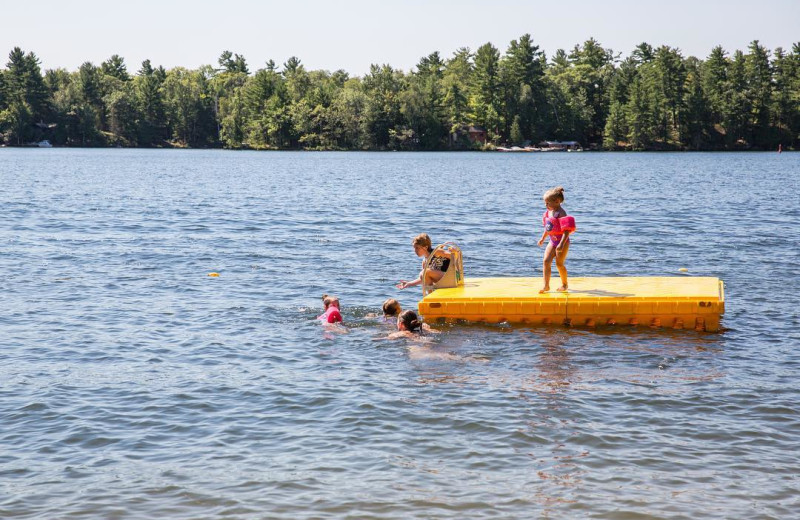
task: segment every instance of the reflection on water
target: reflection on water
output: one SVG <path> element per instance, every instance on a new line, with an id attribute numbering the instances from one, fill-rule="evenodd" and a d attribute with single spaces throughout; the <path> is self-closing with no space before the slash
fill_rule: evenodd
<path id="1" fill-rule="evenodd" d="M 569 352 L 565 347 L 569 339 L 569 335 L 556 333 L 546 336 L 541 344 L 542 351 L 537 360 L 536 367 L 539 369 L 537 375 L 544 384 L 549 387 L 552 393 L 556 393 L 566 391 L 571 383 L 577 380 L 576 370 L 571 362 Z"/>

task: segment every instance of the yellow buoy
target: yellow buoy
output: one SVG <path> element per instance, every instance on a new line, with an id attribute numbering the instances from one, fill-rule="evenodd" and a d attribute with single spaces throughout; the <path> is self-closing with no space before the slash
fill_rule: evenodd
<path id="1" fill-rule="evenodd" d="M 679 272 L 688 272 L 688 268 L 683 267 L 678 269 Z"/>
<path id="2" fill-rule="evenodd" d="M 216 272 L 212 272 L 207 274 L 209 275 L 207 276 L 212 277 L 219 277 L 219 273 Z"/>

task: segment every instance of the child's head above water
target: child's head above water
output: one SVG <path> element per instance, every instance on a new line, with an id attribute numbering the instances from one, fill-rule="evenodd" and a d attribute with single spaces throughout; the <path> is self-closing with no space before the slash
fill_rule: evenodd
<path id="1" fill-rule="evenodd" d="M 325 312 L 316 319 L 329 323 L 341 323 L 343 320 L 339 308 L 339 298 L 325 294 L 322 297 Z"/>
<path id="2" fill-rule="evenodd" d="M 338 297 L 325 294 L 323 294 L 322 297 L 323 304 L 326 311 L 330 305 L 334 305 L 336 308 L 340 308 L 339 300 Z"/>
<path id="3" fill-rule="evenodd" d="M 419 320 L 417 315 L 414 311 L 410 310 L 406 310 L 398 316 L 397 325 L 398 330 L 405 330 L 413 332 L 421 328 L 422 324 Z"/>
<path id="4" fill-rule="evenodd" d="M 382 305 L 383 312 L 386 317 L 394 317 L 399 315 L 402 310 L 400 303 L 394 298 L 389 298 L 383 302 L 383 307 Z"/>
<path id="5" fill-rule="evenodd" d="M 564 201 L 564 188 L 560 186 L 551 189 L 545 192 L 543 196 L 543 200 L 548 207 L 552 205 L 552 206 L 557 207 Z"/>

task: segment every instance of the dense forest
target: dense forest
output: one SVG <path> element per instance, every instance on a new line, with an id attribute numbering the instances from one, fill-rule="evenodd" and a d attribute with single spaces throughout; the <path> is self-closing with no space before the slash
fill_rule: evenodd
<path id="1" fill-rule="evenodd" d="M 800 149 L 800 42 L 788 52 L 779 47 L 771 51 L 753 40 L 746 52 L 715 47 L 704 60 L 683 56 L 678 48 L 640 44 L 624 59 L 592 38 L 568 52 L 560 49 L 548 59 L 528 34 L 510 42 L 504 54 L 489 42 L 474 51 L 463 47 L 445 59 L 437 51 L 422 58 L 412 71 L 405 72 L 386 65 L 373 65 L 364 77 L 352 77 L 344 71 L 307 70 L 296 56 L 279 67 L 271 60 L 253 72 L 244 57 L 225 50 L 215 66 L 205 65 L 194 71 L 179 67 L 166 70 L 145 60 L 134 74 L 118 54 L 97 66 L 87 61 L 74 73 L 61 68 L 42 72 L 36 54 L 14 47 L 0 76 L 0 144 L 21 145 L 47 139 L 59 146 L 167 147 L 172 146 L 266 149 L 387 150 L 446 150 L 491 148 L 497 145 L 521 145 L 546 140 L 576 140 L 586 148 L 648 150 Z M 486 145 L 473 138 L 475 131 L 485 131 Z"/>

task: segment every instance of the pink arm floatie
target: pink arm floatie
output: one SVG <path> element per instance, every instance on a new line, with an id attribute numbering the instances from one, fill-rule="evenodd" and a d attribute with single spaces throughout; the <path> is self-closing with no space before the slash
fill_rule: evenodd
<path id="1" fill-rule="evenodd" d="M 568 231 L 571 233 L 576 230 L 576 226 L 574 217 L 570 216 L 566 216 L 558 219 L 559 222 L 560 232 L 561 233 Z"/>

